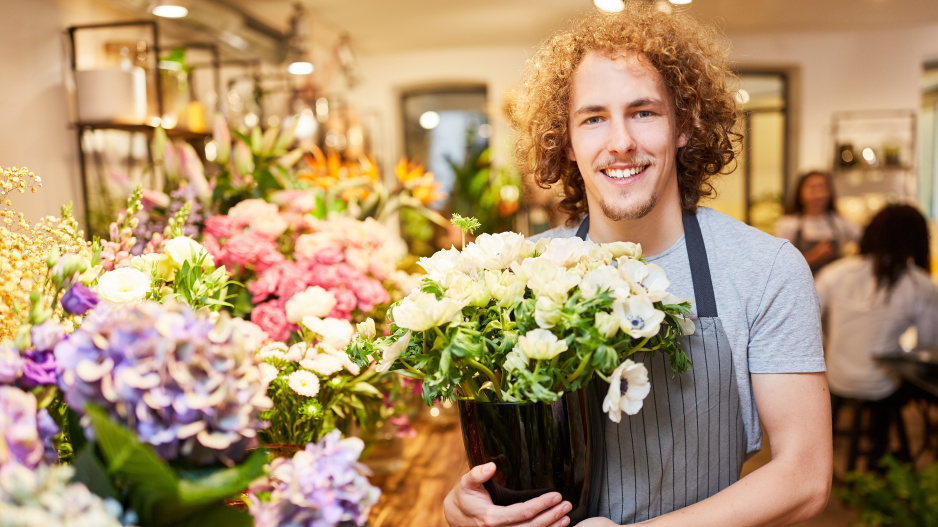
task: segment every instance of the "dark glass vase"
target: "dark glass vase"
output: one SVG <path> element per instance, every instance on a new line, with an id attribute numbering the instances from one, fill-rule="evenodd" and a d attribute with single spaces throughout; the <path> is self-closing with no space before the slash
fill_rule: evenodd
<path id="1" fill-rule="evenodd" d="M 495 505 L 510 505 L 531 499 L 551 491 L 557 491 L 574 506 L 568 515 L 574 524 L 588 517 L 592 497 L 597 498 L 590 489 L 597 489 L 598 468 L 602 462 L 598 443 L 601 439 L 601 407 L 595 391 L 588 387 L 565 395 L 552 404 L 536 403 L 493 403 L 462 400 L 458 402 L 464 441 L 470 466 L 496 462 L 496 473 L 485 485 Z"/>

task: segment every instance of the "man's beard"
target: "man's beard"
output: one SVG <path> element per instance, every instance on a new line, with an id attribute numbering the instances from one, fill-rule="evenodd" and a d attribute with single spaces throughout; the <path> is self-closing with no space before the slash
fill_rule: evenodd
<path id="1" fill-rule="evenodd" d="M 627 209 L 619 207 L 605 199 L 601 198 L 599 203 L 601 211 L 605 217 L 613 221 L 635 220 L 643 218 L 651 212 L 656 206 L 658 199 L 658 194 L 654 191 L 647 201 L 638 206 Z"/>

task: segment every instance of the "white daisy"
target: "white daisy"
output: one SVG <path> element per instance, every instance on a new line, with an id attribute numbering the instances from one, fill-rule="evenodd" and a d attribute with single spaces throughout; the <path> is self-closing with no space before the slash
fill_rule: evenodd
<path id="1" fill-rule="evenodd" d="M 288 385 L 292 390 L 301 395 L 309 397 L 313 397 L 318 394 L 320 387 L 320 383 L 318 377 L 310 371 L 303 370 L 299 370 L 292 373 L 288 376 Z"/>

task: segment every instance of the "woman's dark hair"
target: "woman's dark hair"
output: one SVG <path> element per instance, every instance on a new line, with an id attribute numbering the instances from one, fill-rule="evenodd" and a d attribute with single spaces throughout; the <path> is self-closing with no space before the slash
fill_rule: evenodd
<path id="1" fill-rule="evenodd" d="M 888 292 L 894 286 L 908 268 L 910 261 L 925 271 L 930 272 L 929 234 L 926 220 L 918 210 L 909 205 L 889 205 L 880 211 L 872 220 L 865 230 L 860 242 L 860 254 L 872 257 L 877 287 L 884 287 Z"/>
<path id="2" fill-rule="evenodd" d="M 829 173 L 820 171 L 811 171 L 801 175 L 797 182 L 793 196 L 787 209 L 785 214 L 796 215 L 801 215 L 804 211 L 804 206 L 801 200 L 801 191 L 808 178 L 812 176 L 819 175 L 825 178 L 830 195 L 830 199 L 825 212 L 835 212 L 835 208 L 834 204 L 836 200 L 833 183 Z"/>

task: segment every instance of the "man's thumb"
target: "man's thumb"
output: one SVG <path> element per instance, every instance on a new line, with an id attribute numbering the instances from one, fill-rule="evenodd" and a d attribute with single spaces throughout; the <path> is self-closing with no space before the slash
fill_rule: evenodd
<path id="1" fill-rule="evenodd" d="M 469 473 L 469 480 L 472 485 L 481 487 L 484 482 L 489 480 L 494 474 L 496 470 L 496 466 L 494 462 L 491 462 L 473 467 Z"/>

